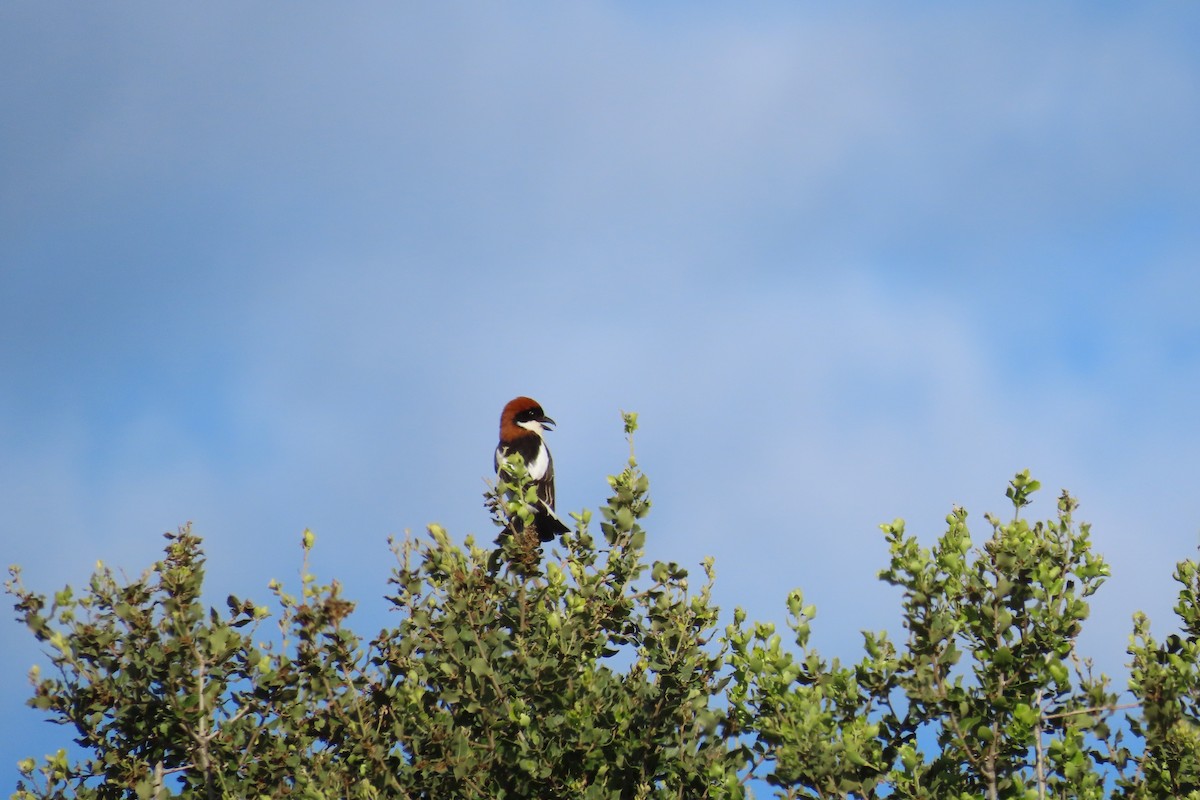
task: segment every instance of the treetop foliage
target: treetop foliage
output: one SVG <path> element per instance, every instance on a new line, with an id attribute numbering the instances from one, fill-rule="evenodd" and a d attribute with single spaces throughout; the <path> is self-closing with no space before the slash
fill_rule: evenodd
<path id="1" fill-rule="evenodd" d="M 354 603 L 308 571 L 315 536 L 303 533 L 301 584 L 294 591 L 273 580 L 268 606 L 230 595 L 221 609 L 204 605 L 202 541 L 187 528 L 168 535 L 164 558 L 135 580 L 120 580 L 101 564 L 81 594 L 67 587 L 50 597 L 26 589 L 15 566 L 7 586 L 19 617 L 44 647 L 50 671 L 32 670 L 33 706 L 70 730 L 81 754 L 21 760 L 14 798 L 296 797 L 301 798 L 743 798 L 756 790 L 784 798 L 1200 798 L 1200 573 L 1192 560 L 1178 564 L 1180 632 L 1157 642 L 1144 615 L 1136 615 L 1129 644 L 1129 690 L 1120 693 L 1077 649 L 1077 639 L 1110 566 L 1092 550 L 1088 525 L 1075 522 L 1076 500 L 1063 491 L 1054 520 L 1030 523 L 1020 513 L 1040 485 L 1024 471 L 1010 482 L 1011 520 L 985 515 L 989 536 L 974 545 L 964 509 L 953 508 L 935 545 L 923 548 L 899 520 L 882 526 L 890 557 L 878 578 L 900 589 L 904 639 L 863 631 L 863 654 L 853 661 L 823 657 L 809 642 L 816 611 L 798 588 L 786 597 L 787 635 L 737 609 L 722 630 L 712 596 L 715 571 L 709 558 L 697 587 L 682 566 L 644 559 L 649 483 L 633 455 L 636 415 L 624 415 L 631 453 L 600 513 L 598 538 L 586 509 L 550 555 L 542 552 L 535 537 L 503 536 L 495 549 L 454 541 L 440 525 L 391 544 L 396 561 L 385 598 L 399 621 L 368 638 L 346 627 Z M 487 495 L 498 528 L 528 513 L 528 479 L 517 462 Z"/>

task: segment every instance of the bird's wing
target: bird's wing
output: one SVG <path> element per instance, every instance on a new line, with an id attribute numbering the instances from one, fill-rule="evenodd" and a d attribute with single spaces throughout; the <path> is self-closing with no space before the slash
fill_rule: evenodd
<path id="1" fill-rule="evenodd" d="M 548 448 L 544 448 L 544 454 L 546 461 L 546 469 L 544 474 L 538 483 L 539 489 L 538 494 L 552 512 L 555 510 L 555 483 L 553 461 Z"/>

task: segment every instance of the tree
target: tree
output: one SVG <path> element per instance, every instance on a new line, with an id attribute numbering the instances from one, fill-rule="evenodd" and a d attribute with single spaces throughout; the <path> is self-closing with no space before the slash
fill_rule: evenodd
<path id="1" fill-rule="evenodd" d="M 767 779 L 786 798 L 1008 798 L 1197 797 L 1197 665 L 1199 624 L 1196 565 L 1185 561 L 1175 576 L 1184 586 L 1176 609 L 1187 625 L 1186 637 L 1173 636 L 1165 649 L 1150 638 L 1144 616 L 1136 621 L 1131 688 L 1135 703 L 1121 705 L 1106 676 L 1093 674 L 1092 663 L 1077 652 L 1076 641 L 1089 612 L 1088 601 L 1109 574 L 1109 566 L 1090 549 L 1089 526 L 1074 523 L 1077 501 L 1063 491 L 1055 520 L 1031 525 L 1019 515 L 1040 485 L 1025 472 L 1016 475 L 1007 492 L 1015 512 L 1009 523 L 987 514 L 992 535 L 978 548 L 972 548 L 965 509 L 956 508 L 946 517 L 947 529 L 932 549 L 922 548 L 900 520 L 881 526 L 890 549 L 890 562 L 878 577 L 902 590 L 902 619 L 908 638 L 900 648 L 884 633 L 864 632 L 864 656 L 853 666 L 823 659 L 809 644 L 811 622 L 817 612 L 797 589 L 788 599 L 790 625 L 799 653 L 787 650 L 772 625 L 745 626 L 740 612 L 728 631 L 734 680 L 729 690 L 734 726 L 751 736 L 756 760 L 774 766 Z M 1143 756 L 1136 759 L 1124 743 L 1125 728 L 1142 740 Z M 1114 727 L 1111 717 L 1132 707 L 1145 712 Z"/>
<path id="2" fill-rule="evenodd" d="M 1190 560 L 1178 566 L 1180 631 L 1159 643 L 1138 615 L 1130 645 L 1130 703 L 1077 652 L 1076 640 L 1110 567 L 1091 548 L 1088 525 L 1075 523 L 1076 501 L 1064 491 L 1054 520 L 1029 525 L 1020 514 L 1040 485 L 1023 472 L 1008 487 L 1015 515 L 1007 522 L 987 515 L 990 537 L 973 547 L 964 510 L 955 508 L 935 546 L 924 549 L 899 520 L 883 527 L 890 558 L 879 578 L 900 589 L 905 640 L 864 631 L 864 654 L 855 663 L 823 658 L 808 642 L 815 609 L 797 588 L 786 600 L 794 648 L 768 623 L 749 623 L 740 609 L 719 637 L 712 560 L 697 591 L 680 565 L 643 559 L 649 482 L 638 468 L 631 444 L 637 416 L 626 414 L 631 455 L 602 511 L 597 540 L 585 510 L 556 553 L 544 554 L 536 537 L 503 536 L 498 551 L 455 543 L 440 526 L 392 545 L 397 560 L 386 597 L 399 623 L 367 640 L 345 626 L 353 606 L 336 581 L 322 585 L 308 569 L 316 537 L 304 532 L 302 582 L 296 596 L 273 582 L 274 608 L 231 596 L 220 611 L 202 603 L 204 560 L 200 539 L 186 528 L 167 536 L 165 557 L 136 580 L 122 582 L 101 566 L 80 596 L 68 587 L 50 597 L 25 589 L 16 568 L 8 585 L 20 617 L 45 648 L 53 677 L 33 671 L 33 705 L 73 730 L 84 756 L 23 760 L 15 798 L 290 797 L 308 798 L 739 798 L 759 783 L 785 798 L 1199 798 L 1200 573 Z M 517 461 L 486 496 L 498 527 L 528 513 L 529 480 Z"/>
<path id="3" fill-rule="evenodd" d="M 492 575 L 487 552 L 470 541 L 462 549 L 437 525 L 424 537 L 393 544 L 397 559 L 387 600 L 400 612 L 400 623 L 367 642 L 342 625 L 353 604 L 342 598 L 338 583 L 319 585 L 306 568 L 315 537 L 305 532 L 302 593 L 296 598 L 275 584 L 280 637 L 272 648 L 254 644 L 269 609 L 231 596 L 223 612 L 204 608 L 200 600 L 204 563 L 199 539 L 187 529 L 167 536 L 166 557 L 136 581 L 121 586 L 106 568 L 97 572 L 83 598 L 64 588 L 50 602 L 14 581 L 10 586 L 27 627 L 45 644 L 59 677 L 35 679 L 34 705 L 75 730 L 89 758 L 69 764 L 64 751 L 40 765 L 26 760 L 17 797 L 253 797 L 723 798 L 744 796 L 739 752 L 721 732 L 722 647 L 713 645 L 717 613 L 711 602 L 712 567 L 698 593 L 689 594 L 688 572 L 675 564 L 645 564 L 642 519 L 649 510 L 648 481 L 636 466 L 631 440 L 629 464 L 610 481 L 612 491 L 600 525 L 604 546 L 599 548 L 590 531 L 590 513 L 578 516 L 578 532 L 565 536 L 562 561 L 532 558 L 537 543 L 509 536 L 503 546 L 504 568 Z M 490 496 L 501 528 L 523 508 L 526 475 L 516 468 L 519 485 L 499 484 Z M 636 429 L 636 415 L 625 415 L 628 436 Z"/>

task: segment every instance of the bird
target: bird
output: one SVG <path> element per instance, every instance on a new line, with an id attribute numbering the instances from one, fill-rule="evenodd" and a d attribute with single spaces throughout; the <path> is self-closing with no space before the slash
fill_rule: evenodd
<path id="1" fill-rule="evenodd" d="M 507 457 L 517 453 L 522 456 L 528 475 L 536 489 L 537 502 L 533 510 L 533 525 L 541 542 L 548 542 L 569 531 L 569 527 L 555 513 L 555 489 L 553 460 L 543 437 L 544 432 L 553 428 L 554 420 L 547 416 L 538 402 L 526 396 L 519 396 L 508 402 L 501 413 L 499 441 L 494 454 L 495 468 L 499 475 Z M 513 520 L 519 526 L 519 520 Z"/>

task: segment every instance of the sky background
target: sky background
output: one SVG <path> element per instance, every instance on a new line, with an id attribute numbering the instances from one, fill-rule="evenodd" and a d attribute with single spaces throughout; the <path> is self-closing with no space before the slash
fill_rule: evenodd
<path id="1" fill-rule="evenodd" d="M 857 657 L 863 628 L 900 634 L 897 592 L 875 580 L 887 554 L 878 524 L 900 516 L 929 545 L 954 503 L 968 507 L 977 540 L 989 533 L 983 512 L 1007 513 L 1006 481 L 1026 467 L 1046 485 L 1030 516 L 1050 518 L 1060 489 L 1072 490 L 1114 575 L 1096 598 L 1081 649 L 1120 677 L 1132 612 L 1149 612 L 1159 635 L 1174 629 L 1172 567 L 1200 544 L 1200 446 L 1200 6 L 1189 3 L 948 4 L 638 3 L 177 5 L 0 4 L 0 563 L 21 563 L 27 585 L 46 592 L 86 581 L 97 559 L 135 575 L 161 555 L 162 533 L 190 521 L 205 541 L 211 598 L 234 592 L 266 603 L 270 578 L 296 585 L 302 529 L 316 531 L 315 573 L 342 581 L 360 605 L 351 625 L 368 634 L 389 622 L 382 597 L 392 562 L 385 539 L 439 521 L 457 538 L 495 535 L 481 502 L 502 404 L 519 393 L 534 396 L 559 423 L 552 435 L 560 511 L 599 507 L 627 452 L 618 411 L 639 411 L 638 458 L 651 480 L 648 555 L 694 567 L 715 556 L 719 605 L 780 623 L 793 586 L 818 606 L 813 643 L 828 656 Z M 31 636 L 6 613 L 0 623 L 0 784 L 15 784 L 17 758 L 53 751 L 70 737 L 24 706 L 27 668 L 41 658 Z"/>

